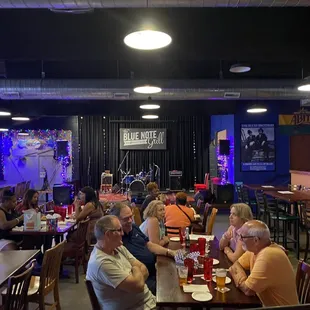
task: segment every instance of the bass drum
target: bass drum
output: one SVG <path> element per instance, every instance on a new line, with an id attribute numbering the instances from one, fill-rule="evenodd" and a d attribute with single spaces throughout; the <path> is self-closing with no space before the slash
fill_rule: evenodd
<path id="1" fill-rule="evenodd" d="M 145 190 L 145 184 L 140 180 L 135 180 L 131 182 L 129 186 L 129 190 L 132 192 L 144 192 Z"/>

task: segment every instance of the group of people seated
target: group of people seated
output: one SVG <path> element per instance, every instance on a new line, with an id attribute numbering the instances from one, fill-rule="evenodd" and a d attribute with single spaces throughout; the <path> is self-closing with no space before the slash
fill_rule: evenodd
<path id="1" fill-rule="evenodd" d="M 169 238 L 165 235 L 165 224 L 177 227 L 188 226 L 194 217 L 194 212 L 186 205 L 186 193 L 177 193 L 175 204 L 166 205 L 163 201 L 156 199 L 148 199 L 148 204 L 143 212 L 144 221 L 140 227 L 134 224 L 132 211 L 129 205 L 121 203 L 116 205 L 111 209 L 110 214 L 101 218 L 95 225 L 96 246 L 92 253 L 88 264 L 87 279 L 91 281 L 93 285 L 100 304 L 106 309 L 154 309 L 156 305 L 156 255 L 163 255 L 173 258 L 176 252 L 164 247 L 169 242 Z M 242 202 L 231 205 L 229 218 L 230 226 L 220 239 L 219 246 L 233 264 L 229 269 L 236 286 L 248 296 L 257 295 L 264 306 L 295 305 L 299 303 L 297 293 L 294 271 L 284 248 L 272 242 L 269 229 L 265 223 L 253 219 L 253 215 L 250 207 Z"/>

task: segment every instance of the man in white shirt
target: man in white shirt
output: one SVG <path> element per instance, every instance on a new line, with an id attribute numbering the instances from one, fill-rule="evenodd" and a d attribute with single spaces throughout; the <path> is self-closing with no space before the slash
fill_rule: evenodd
<path id="1" fill-rule="evenodd" d="M 148 271 L 144 264 L 134 258 L 126 248 L 122 244 L 123 231 L 120 222 L 116 216 L 111 215 L 107 215 L 98 220 L 95 226 L 94 232 L 97 240 L 97 244 L 92 252 L 88 265 L 87 274 L 86 278 L 92 282 L 95 292 L 102 309 L 107 310 L 116 310 L 135 309 L 140 310 L 154 309 L 156 306 L 156 299 L 149 290 L 145 282 L 148 277 Z"/>

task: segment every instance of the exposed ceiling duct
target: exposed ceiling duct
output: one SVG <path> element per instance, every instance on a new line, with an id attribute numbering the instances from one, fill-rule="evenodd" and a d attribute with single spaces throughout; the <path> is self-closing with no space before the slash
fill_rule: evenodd
<path id="1" fill-rule="evenodd" d="M 163 91 L 152 95 L 152 100 L 217 100 L 230 99 L 253 100 L 257 99 L 266 100 L 295 100 L 310 99 L 310 93 L 299 92 L 296 87 L 299 81 L 293 80 L 186 80 L 154 80 L 154 83 L 161 86 Z M 52 80 L 47 79 L 43 80 L 36 79 L 18 80 L 4 79 L 0 81 L 0 98 L 4 100 L 68 100 L 146 100 L 148 95 L 136 93 L 132 89 L 138 85 L 145 84 L 145 81 L 137 80 L 103 80 L 97 79 L 93 80 L 89 79 L 85 80 L 80 79 Z"/>
<path id="2" fill-rule="evenodd" d="M 4 8 L 17 9 L 21 8 L 25 9 L 38 8 L 44 9 L 43 8 L 55 10 L 59 9 L 68 10 L 93 8 L 97 9 L 114 8 L 153 8 L 182 7 L 187 7 L 191 8 L 196 7 L 202 7 L 221 8 L 230 7 L 234 8 L 251 7 L 306 7 L 310 6 L 309 0 L 90 0 L 81 0 L 77 1 L 67 0 L 0 0 L 0 8 Z"/>

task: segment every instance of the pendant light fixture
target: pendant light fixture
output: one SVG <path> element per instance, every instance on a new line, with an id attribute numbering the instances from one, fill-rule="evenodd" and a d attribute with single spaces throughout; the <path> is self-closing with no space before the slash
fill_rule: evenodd
<path id="1" fill-rule="evenodd" d="M 141 86 L 134 88 L 134 92 L 144 94 L 152 94 L 159 93 L 163 90 L 159 87 L 150 85 L 143 85 L 145 86 Z"/>
<path id="2" fill-rule="evenodd" d="M 254 113 L 252 114 L 259 113 L 263 113 L 267 112 L 267 108 L 264 106 L 260 104 L 255 104 L 253 105 L 247 109 L 247 113 Z"/>
<path id="3" fill-rule="evenodd" d="M 15 121 L 28 121 L 31 119 L 28 117 L 24 117 L 17 116 L 10 118 Z"/>
<path id="4" fill-rule="evenodd" d="M 160 105 L 156 104 L 155 105 L 152 101 L 152 98 L 150 97 L 148 97 L 148 99 L 144 104 L 140 105 L 140 109 L 149 110 L 155 110 L 160 108 Z"/>
<path id="5" fill-rule="evenodd" d="M 309 76 L 307 77 L 306 77 L 298 88 L 299 91 L 308 92 L 310 91 L 310 76 Z"/>
<path id="6" fill-rule="evenodd" d="M 134 32 L 133 32 L 127 35 L 124 39 L 124 43 L 128 46 L 134 49 L 145 50 L 154 50 L 166 47 L 167 46 L 172 42 L 172 38 L 166 33 L 160 31 L 150 30 L 142 30 Z"/>
<path id="7" fill-rule="evenodd" d="M 160 117 L 158 115 L 150 114 L 145 114 L 147 115 L 143 115 L 142 118 L 145 119 L 152 120 L 153 119 L 157 119 Z"/>
<path id="8" fill-rule="evenodd" d="M 0 108 L 0 116 L 10 116 L 11 114 L 11 112 L 10 112 L 6 109 Z"/>
<path id="9" fill-rule="evenodd" d="M 250 71 L 251 69 L 251 67 L 249 65 L 245 64 L 233 64 L 230 68 L 229 72 L 230 71 L 232 73 L 245 73 Z"/>

